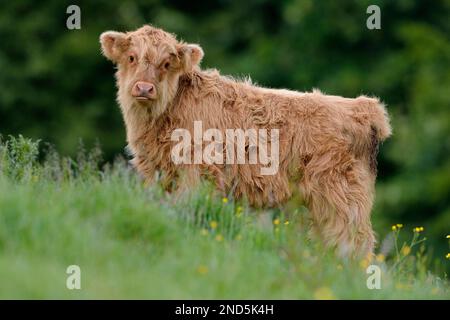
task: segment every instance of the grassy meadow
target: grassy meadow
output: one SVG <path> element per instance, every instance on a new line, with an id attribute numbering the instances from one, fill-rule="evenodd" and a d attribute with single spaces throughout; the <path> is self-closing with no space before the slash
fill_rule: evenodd
<path id="1" fill-rule="evenodd" d="M 413 226 L 397 225 L 386 239 L 380 239 L 381 244 L 374 261 L 341 261 L 306 237 L 307 210 L 303 207 L 287 212 L 280 210 L 256 211 L 239 202 L 215 193 L 207 185 L 184 196 L 166 194 L 158 186 L 146 187 L 123 158 L 100 167 L 101 155 L 98 148 L 87 152 L 82 148 L 75 159 L 60 156 L 51 148 L 20 136 L 1 139 L 0 145 L 0 298 L 39 299 L 215 299 L 221 298 L 238 299 L 450 299 L 449 286 L 444 272 L 445 258 L 433 259 L 427 253 L 426 231 L 412 231 Z M 67 290 L 66 285 L 66 267 L 76 264 L 81 267 L 81 290 Z M 366 268 L 370 264 L 376 264 L 382 269 L 381 289 L 368 290 Z"/>

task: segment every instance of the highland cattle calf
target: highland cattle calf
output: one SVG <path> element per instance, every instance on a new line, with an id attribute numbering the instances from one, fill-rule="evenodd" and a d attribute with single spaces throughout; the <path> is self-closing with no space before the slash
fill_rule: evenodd
<path id="1" fill-rule="evenodd" d="M 152 182 L 158 172 L 161 181 L 168 190 L 190 189 L 203 178 L 211 179 L 219 189 L 237 198 L 244 197 L 255 207 L 267 207 L 283 205 L 293 194 L 300 193 L 310 212 L 312 234 L 320 237 L 327 246 L 336 248 L 341 256 L 364 256 L 372 253 L 375 241 L 370 219 L 376 174 L 376 158 L 379 144 L 391 135 L 387 112 L 378 99 L 362 96 L 353 99 L 322 94 L 319 90 L 305 93 L 295 91 L 270 89 L 257 86 L 248 81 L 239 81 L 221 74 L 216 70 L 202 70 L 199 65 L 205 53 L 199 45 L 178 41 L 174 35 L 152 26 L 145 26 L 135 31 L 125 33 L 109 31 L 102 34 L 100 40 L 103 54 L 117 65 L 117 97 L 125 122 L 128 146 L 134 157 L 132 163 L 148 182 Z M 255 137 L 266 143 L 266 150 L 276 151 L 267 163 L 226 161 L 230 150 L 220 145 L 215 151 L 226 151 L 225 161 L 176 162 L 173 158 L 174 141 L 173 134 L 182 128 L 195 136 L 194 125 L 200 123 L 202 130 L 213 130 L 225 137 L 230 130 L 266 132 L 264 137 Z M 244 150 L 246 157 L 254 150 L 262 151 L 260 144 L 250 138 L 245 141 Z M 207 141 L 194 139 L 189 153 L 205 147 Z M 265 175 L 261 169 L 275 161 L 276 171 Z M 273 132 L 277 132 L 277 139 L 272 139 Z"/>

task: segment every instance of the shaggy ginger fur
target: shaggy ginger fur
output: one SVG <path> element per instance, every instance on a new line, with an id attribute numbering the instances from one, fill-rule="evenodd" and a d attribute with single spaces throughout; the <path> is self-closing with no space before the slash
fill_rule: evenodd
<path id="1" fill-rule="evenodd" d="M 145 26 L 133 32 L 123 33 L 108 31 L 100 36 L 103 54 L 118 66 L 117 74 L 118 100 L 125 122 L 129 147 L 134 157 L 132 162 L 138 171 L 150 182 L 154 179 L 156 172 L 161 172 L 167 188 L 190 188 L 203 177 L 211 177 L 219 189 L 233 193 L 235 197 L 246 197 L 251 204 L 258 207 L 279 205 L 288 200 L 294 192 L 300 191 L 310 212 L 312 221 L 312 232 L 320 237 L 328 247 L 337 247 L 339 255 L 347 256 L 372 254 L 375 240 L 370 219 L 376 173 L 376 156 L 379 143 L 391 135 L 391 130 L 385 107 L 376 99 L 363 96 L 354 99 L 325 95 L 318 91 L 307 93 L 263 88 L 220 75 L 217 70 L 203 70 L 198 66 L 204 54 L 200 46 L 177 41 L 173 35 L 151 26 Z M 203 129 L 216 128 L 223 132 L 227 129 L 241 128 L 245 130 L 252 128 L 279 129 L 280 138 L 279 153 L 279 169 L 276 175 L 261 175 L 259 164 L 219 164 L 175 165 L 171 160 L 171 149 L 175 142 L 171 141 L 171 133 L 179 127 L 192 131 L 194 121 L 203 121 Z M 138 81 L 153 85 L 157 97 L 138 99 L 131 94 Z"/>

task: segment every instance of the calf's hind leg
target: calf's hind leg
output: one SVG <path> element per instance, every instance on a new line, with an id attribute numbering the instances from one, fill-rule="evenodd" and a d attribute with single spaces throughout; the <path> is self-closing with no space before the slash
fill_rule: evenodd
<path id="1" fill-rule="evenodd" d="M 326 246 L 336 248 L 340 257 L 365 257 L 373 254 L 375 239 L 371 224 L 370 217 L 373 202 L 374 176 L 367 165 L 347 154 L 335 155 L 328 154 L 323 157 L 319 157 L 310 161 L 305 169 L 305 173 L 301 182 L 301 188 L 311 215 L 313 231 L 321 238 Z"/>

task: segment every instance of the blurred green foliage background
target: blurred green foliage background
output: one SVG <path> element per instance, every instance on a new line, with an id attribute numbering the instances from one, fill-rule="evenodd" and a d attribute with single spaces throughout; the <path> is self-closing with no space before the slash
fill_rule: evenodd
<path id="1" fill-rule="evenodd" d="M 284 87 L 302 91 L 318 88 L 327 93 L 351 97 L 363 94 L 379 96 L 387 105 L 392 118 L 394 135 L 381 149 L 377 200 L 374 220 L 377 231 L 382 237 L 393 223 L 403 223 L 410 227 L 423 224 L 440 257 L 449 249 L 445 235 L 450 233 L 450 18 L 450 0 L 384 0 L 315 1 L 311 0 L 186 1 L 182 0 L 90 1 L 44 1 L 17 0 L 1 2 L 0 7 L 0 134 L 19 134 L 52 142 L 63 154 L 74 154 L 80 138 L 89 146 L 98 140 L 104 151 L 107 160 L 122 152 L 125 145 L 124 126 L 115 100 L 114 67 L 101 56 L 98 39 L 101 32 L 108 30 L 132 30 L 146 23 L 154 24 L 176 34 L 186 41 L 200 43 L 205 52 L 203 67 L 216 67 L 226 74 L 249 76 L 258 84 L 278 88 Z M 81 7 L 81 30 L 67 30 L 66 25 L 66 9 L 72 3 Z M 376 3 L 381 9 L 381 30 L 366 29 L 367 7 Z"/>

